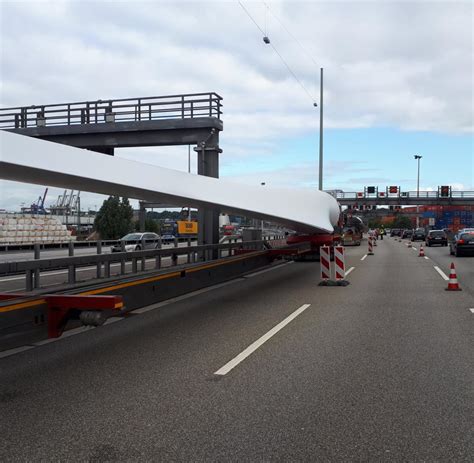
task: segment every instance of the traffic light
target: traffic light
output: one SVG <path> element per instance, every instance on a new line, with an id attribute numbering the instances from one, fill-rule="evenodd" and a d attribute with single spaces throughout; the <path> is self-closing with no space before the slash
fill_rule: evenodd
<path id="1" fill-rule="evenodd" d="M 448 186 L 441 186 L 441 196 L 444 197 L 449 197 L 450 187 Z"/>
<path id="2" fill-rule="evenodd" d="M 374 194 L 376 190 L 375 186 L 368 186 L 367 189 L 367 193 L 370 194 Z"/>

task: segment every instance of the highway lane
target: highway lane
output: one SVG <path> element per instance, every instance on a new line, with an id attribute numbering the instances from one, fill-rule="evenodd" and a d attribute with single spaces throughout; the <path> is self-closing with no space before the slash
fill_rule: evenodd
<path id="1" fill-rule="evenodd" d="M 474 298 L 474 254 L 466 256 L 457 257 L 449 254 L 449 247 L 439 246 L 426 247 L 424 242 L 412 242 L 412 247 L 415 248 L 414 253 L 419 254 L 420 245 L 423 244 L 424 252 L 427 258 L 431 260 L 433 266 L 438 266 L 443 273 L 448 277 L 449 277 L 451 263 L 455 264 L 456 271 L 458 280 L 464 290 L 468 291 L 470 295 Z M 402 243 L 395 242 L 401 247 L 406 247 L 408 241 L 404 239 Z M 392 237 L 391 241 L 395 241 Z"/>
<path id="2" fill-rule="evenodd" d="M 418 258 L 415 252 L 392 240 L 379 241 L 374 254 L 363 259 L 366 247 L 348 249 L 348 267 L 354 267 L 347 287 L 317 287 L 319 268 L 318 263 L 293 263 L 225 284 L 136 315 L 125 320 L 0 359 L 1 460 L 54 460 L 253 461 L 260 460 L 305 461 L 471 461 L 474 450 L 470 437 L 472 418 L 472 326 L 474 314 L 467 310 L 472 299 L 466 292 L 446 293 L 445 284 L 428 260 Z M 224 376 L 214 373 L 305 305 L 309 306 Z"/>
<path id="3" fill-rule="evenodd" d="M 458 280 L 463 290 L 468 291 L 474 300 L 474 254 L 469 256 L 463 256 L 457 257 L 449 254 L 449 247 L 440 247 L 436 246 L 428 247 L 424 247 L 425 255 L 429 257 L 433 262 L 433 265 L 438 265 L 448 277 L 451 263 L 455 264 L 456 271 Z M 419 249 L 419 243 L 414 245 Z"/>

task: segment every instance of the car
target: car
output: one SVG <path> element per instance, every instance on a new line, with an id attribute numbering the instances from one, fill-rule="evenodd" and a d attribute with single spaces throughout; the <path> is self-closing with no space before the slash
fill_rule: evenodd
<path id="1" fill-rule="evenodd" d="M 412 241 L 424 241 L 426 237 L 426 233 L 424 228 L 417 228 L 413 233 Z"/>
<path id="2" fill-rule="evenodd" d="M 403 238 L 401 239 L 411 239 L 413 235 L 413 230 L 404 230 L 401 237 Z"/>
<path id="3" fill-rule="evenodd" d="M 168 233 L 164 233 L 166 234 L 161 235 L 161 239 L 163 243 L 169 243 L 167 244 L 174 242 L 175 238 L 175 235 Z"/>
<path id="4" fill-rule="evenodd" d="M 126 252 L 136 251 L 144 249 L 156 249 L 159 245 L 159 236 L 155 233 L 149 233 L 132 233 L 128 234 L 121 238 L 119 243 L 111 247 L 111 252 L 122 252 L 122 243 L 124 243 L 124 247 Z"/>
<path id="5" fill-rule="evenodd" d="M 426 246 L 429 247 L 435 245 L 447 246 L 448 244 L 448 240 L 447 235 L 444 230 L 430 230 L 427 235 L 425 241 Z"/>
<path id="6" fill-rule="evenodd" d="M 402 230 L 401 229 L 393 228 L 395 229 L 391 229 L 390 234 L 391 237 L 396 236 L 401 236 L 402 232 Z"/>
<path id="7" fill-rule="evenodd" d="M 470 232 L 462 232 L 455 235 L 452 241 L 450 241 L 450 254 L 458 257 L 470 253 L 474 255 L 474 231 Z"/>
<path id="8" fill-rule="evenodd" d="M 464 228 L 462 229 L 461 229 L 457 232 L 459 233 L 470 232 L 474 232 L 474 228 Z"/>

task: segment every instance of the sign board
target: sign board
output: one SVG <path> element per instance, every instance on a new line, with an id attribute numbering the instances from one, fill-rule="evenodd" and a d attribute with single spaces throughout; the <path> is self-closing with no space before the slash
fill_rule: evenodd
<path id="1" fill-rule="evenodd" d="M 198 223 L 193 221 L 177 221 L 178 230 L 178 234 L 183 235 L 187 234 L 194 235 L 198 233 Z"/>
<path id="2" fill-rule="evenodd" d="M 429 218 L 429 226 L 434 226 L 435 224 L 435 218 Z"/>

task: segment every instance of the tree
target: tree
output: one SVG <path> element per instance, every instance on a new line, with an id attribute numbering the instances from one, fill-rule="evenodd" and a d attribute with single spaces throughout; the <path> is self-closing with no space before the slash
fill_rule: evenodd
<path id="1" fill-rule="evenodd" d="M 154 220 L 147 217 L 145 221 L 145 227 L 144 231 L 146 232 L 150 232 L 159 234 L 160 232 L 160 228 L 158 223 Z M 135 231 L 140 231 L 140 221 L 136 221 L 135 224 Z"/>
<path id="2" fill-rule="evenodd" d="M 413 227 L 412 220 L 407 216 L 401 215 L 397 217 L 396 217 L 392 223 L 391 228 L 407 229 L 411 229 Z"/>
<path id="3" fill-rule="evenodd" d="M 111 196 L 104 201 L 94 220 L 94 224 L 96 231 L 98 231 L 102 239 L 118 239 L 133 230 L 133 210 L 129 202 L 128 198 L 123 198 L 121 201 L 119 196 Z"/>
<path id="4" fill-rule="evenodd" d="M 370 218 L 368 222 L 368 227 L 373 229 L 376 228 L 381 228 L 382 226 L 382 222 L 380 218 L 376 217 L 372 218 Z"/>

